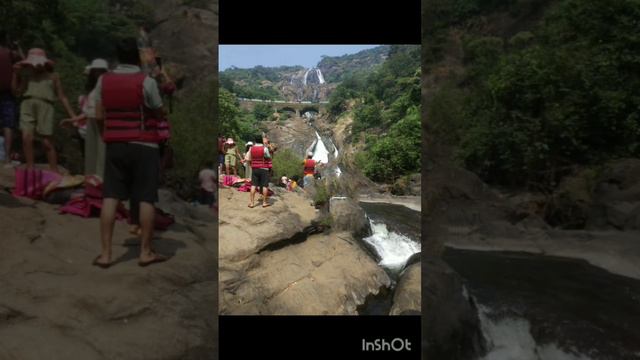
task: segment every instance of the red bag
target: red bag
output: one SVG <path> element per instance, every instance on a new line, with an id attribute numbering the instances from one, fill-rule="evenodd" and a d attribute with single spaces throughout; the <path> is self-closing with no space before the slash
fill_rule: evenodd
<path id="1" fill-rule="evenodd" d="M 62 176 L 54 172 L 35 168 L 28 169 L 23 167 L 15 167 L 15 186 L 12 194 L 17 197 L 27 197 L 38 200 L 42 198 L 45 189 L 51 182 L 60 180 Z"/>

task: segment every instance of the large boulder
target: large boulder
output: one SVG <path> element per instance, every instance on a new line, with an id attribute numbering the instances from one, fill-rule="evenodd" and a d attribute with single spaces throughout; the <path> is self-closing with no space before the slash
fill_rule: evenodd
<path id="1" fill-rule="evenodd" d="M 217 76 L 217 45 L 218 24 L 217 1 L 212 1 L 202 5 L 191 5 L 179 0 L 169 0 L 155 1 L 145 0 L 153 10 L 153 16 L 155 24 L 151 29 L 150 36 L 163 61 L 166 66 L 179 83 L 184 82 L 185 87 L 196 84 L 203 79 L 211 79 Z"/>
<path id="2" fill-rule="evenodd" d="M 413 314 L 421 312 L 421 263 L 417 262 L 405 268 L 400 275 L 400 279 L 395 290 L 392 307 L 390 311 L 390 315 L 394 315 Z"/>
<path id="3" fill-rule="evenodd" d="M 263 209 L 258 201 L 256 207 L 248 208 L 249 193 L 239 192 L 234 188 L 225 188 L 219 190 L 219 206 L 220 210 L 219 219 L 219 256 L 221 264 L 228 262 L 236 262 L 246 259 L 271 244 L 292 239 L 306 232 L 306 228 L 310 226 L 317 216 L 315 208 L 311 206 L 308 199 L 302 194 L 295 192 L 286 192 L 270 198 L 271 206 Z"/>
<path id="4" fill-rule="evenodd" d="M 640 230 L 640 159 L 621 159 L 607 164 L 594 187 L 593 192 L 593 203 L 587 222 L 587 228 L 602 228 L 611 227 L 621 230 Z"/>
<path id="5" fill-rule="evenodd" d="M 55 207 L 45 203 L 33 202 L 29 205 L 6 194 L 0 194 L 0 285 L 2 292 L 0 299 L 0 358 L 32 359 L 53 358 L 112 359 L 210 359 L 216 353 L 217 323 L 215 308 L 217 279 L 214 264 L 216 257 L 209 249 L 215 247 L 215 238 L 210 234 L 204 239 L 189 231 L 183 218 L 177 217 L 177 223 L 165 232 L 157 233 L 152 245 L 156 251 L 173 256 L 169 261 L 146 268 L 138 267 L 139 241 L 129 234 L 126 222 L 118 222 L 115 228 L 113 250 L 114 265 L 106 270 L 91 266 L 91 262 L 100 251 L 99 218 L 86 219 L 70 215 L 60 215 Z"/>
<path id="6" fill-rule="evenodd" d="M 301 160 L 306 157 L 307 150 L 317 139 L 315 132 L 311 126 L 304 122 L 302 118 L 293 117 L 285 121 L 279 121 L 263 122 L 266 128 L 266 132 L 271 142 L 277 144 L 280 149 L 291 149 Z"/>
<path id="7" fill-rule="evenodd" d="M 332 218 L 332 228 L 338 231 L 347 231 L 356 236 L 362 235 L 368 232 L 369 226 L 364 210 L 352 199 L 345 197 L 333 197 L 330 199 L 329 208 L 330 214 Z"/>
<path id="8" fill-rule="evenodd" d="M 553 226 L 566 229 L 579 229 L 602 230 L 610 229 L 625 230 L 635 230 L 640 229 L 640 159 L 619 159 L 608 163 L 600 168 L 593 168 L 583 169 L 570 176 L 565 177 L 554 192 L 546 207 L 546 213 L 545 217 L 548 223 Z"/>
<path id="9" fill-rule="evenodd" d="M 473 359 L 484 353 L 486 347 L 482 333 L 475 303 L 464 291 L 462 281 L 458 274 L 440 259 L 428 258 L 424 260 L 422 275 L 423 284 L 422 299 L 425 309 L 423 316 L 423 335 L 424 343 L 423 352 L 427 359 L 445 359 L 460 360 Z"/>
<path id="10" fill-rule="evenodd" d="M 303 242 L 272 251 L 266 251 L 255 257 L 249 266 L 237 271 L 224 271 L 222 275 L 219 314 L 319 315 L 356 315 L 358 306 L 362 305 L 369 294 L 377 294 L 381 289 L 388 288 L 391 282 L 386 273 L 347 232 L 333 232 L 329 234 L 311 235 Z"/>

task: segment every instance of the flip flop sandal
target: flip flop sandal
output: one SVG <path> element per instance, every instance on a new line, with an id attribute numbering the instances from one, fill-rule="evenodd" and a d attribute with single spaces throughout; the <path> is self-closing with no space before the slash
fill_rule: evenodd
<path id="1" fill-rule="evenodd" d="M 265 208 L 271 206 L 271 204 L 263 204 L 262 207 Z"/>
<path id="2" fill-rule="evenodd" d="M 105 269 L 109 268 L 112 264 L 113 263 L 106 263 L 108 264 L 98 262 L 98 260 L 101 256 L 102 255 L 98 255 L 94 260 L 92 263 L 92 265 L 97 266 L 101 268 Z"/>
<path id="3" fill-rule="evenodd" d="M 151 260 L 145 261 L 143 262 L 139 261 L 138 264 L 139 266 L 144 267 L 156 263 L 164 262 L 170 259 L 169 258 L 169 257 L 157 254 L 154 254 L 154 258 Z"/>
<path id="4" fill-rule="evenodd" d="M 253 208 L 256 206 L 254 205 L 248 205 L 249 208 Z"/>

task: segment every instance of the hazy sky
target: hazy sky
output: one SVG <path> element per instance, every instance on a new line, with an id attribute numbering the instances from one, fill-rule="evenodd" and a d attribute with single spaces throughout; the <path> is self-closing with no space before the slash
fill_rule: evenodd
<path id="1" fill-rule="evenodd" d="M 240 68 L 250 68 L 260 65 L 267 67 L 286 65 L 301 65 L 305 67 L 313 67 L 320 61 L 322 55 L 333 56 L 337 56 L 356 53 L 362 50 L 372 48 L 379 45 L 219 45 L 219 70 L 222 71 L 232 66 Z"/>

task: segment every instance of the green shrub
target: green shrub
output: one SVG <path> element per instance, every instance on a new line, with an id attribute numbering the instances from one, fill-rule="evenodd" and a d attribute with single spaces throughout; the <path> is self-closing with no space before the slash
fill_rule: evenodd
<path id="1" fill-rule="evenodd" d="M 302 166 L 303 159 L 299 157 L 290 149 L 279 149 L 275 154 L 273 161 L 273 167 L 274 183 L 283 176 L 286 176 L 290 178 L 296 174 L 302 180 L 303 172 L 303 164 Z"/>
<path id="2" fill-rule="evenodd" d="M 181 94 L 180 98 L 175 101 L 173 113 L 169 117 L 172 127 L 172 137 L 170 142 L 174 150 L 174 168 L 167 173 L 167 184 L 176 191 L 184 198 L 191 198 L 197 189 L 197 175 L 202 165 L 207 161 L 211 161 L 215 164 L 217 148 L 216 135 L 217 131 L 215 122 L 211 115 L 214 111 L 215 87 L 214 83 L 208 83 L 203 86 L 196 88 L 189 94 Z"/>

